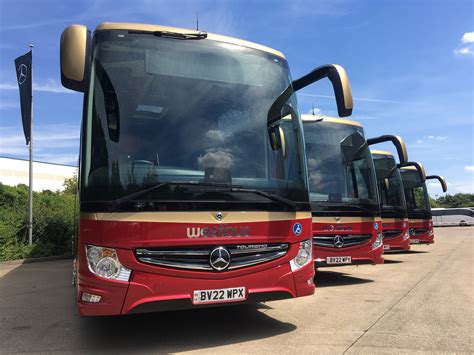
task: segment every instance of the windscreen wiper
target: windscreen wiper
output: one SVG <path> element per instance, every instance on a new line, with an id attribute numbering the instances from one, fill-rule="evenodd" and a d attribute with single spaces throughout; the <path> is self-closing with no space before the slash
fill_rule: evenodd
<path id="1" fill-rule="evenodd" d="M 253 193 L 267 198 L 271 200 L 285 204 L 294 208 L 299 207 L 299 203 L 291 200 L 266 191 L 255 189 L 241 188 L 237 188 L 233 187 L 235 188 L 231 188 L 227 191 L 232 192 L 236 192 Z"/>
<path id="2" fill-rule="evenodd" d="M 133 34 L 148 34 L 153 35 L 158 37 L 167 38 L 179 39 L 188 40 L 195 40 L 206 39 L 208 35 L 207 32 L 200 31 L 196 32 L 188 33 L 184 33 L 168 31 L 141 31 L 133 30 L 128 32 L 128 33 Z"/>
<path id="3" fill-rule="evenodd" d="M 353 208 L 356 208 L 362 211 L 367 212 L 373 213 L 376 211 L 371 209 L 363 207 L 360 205 L 352 204 L 342 203 L 341 206 Z"/>
<path id="4" fill-rule="evenodd" d="M 216 183 L 191 182 L 190 182 L 169 181 L 167 182 L 162 182 L 144 189 L 124 196 L 115 200 L 111 201 L 112 204 L 115 209 L 119 206 L 125 203 L 135 199 L 148 193 L 166 186 L 174 185 L 181 186 L 202 186 L 219 188 L 223 187 L 226 188 L 230 187 L 231 188 L 238 188 L 238 185 L 232 185 Z"/>
<path id="5" fill-rule="evenodd" d="M 170 185 L 183 186 L 206 187 L 205 192 L 235 192 L 252 193 L 260 195 L 272 200 L 288 205 L 294 208 L 299 207 L 299 203 L 285 198 L 272 193 L 256 189 L 251 189 L 243 188 L 238 185 L 232 185 L 220 183 L 204 182 L 189 182 L 169 181 L 167 182 L 162 182 L 144 189 L 124 196 L 115 200 L 109 202 L 112 206 L 114 210 L 121 205 L 144 195 L 150 192 Z"/>

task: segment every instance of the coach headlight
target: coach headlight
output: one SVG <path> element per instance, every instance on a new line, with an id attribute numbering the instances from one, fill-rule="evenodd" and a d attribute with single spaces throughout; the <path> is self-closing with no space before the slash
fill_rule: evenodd
<path id="1" fill-rule="evenodd" d="M 376 239 L 374 243 L 372 245 L 372 249 L 375 249 L 379 247 L 383 244 L 383 233 L 377 233 Z"/>
<path id="2" fill-rule="evenodd" d="M 89 270 L 93 273 L 103 278 L 127 282 L 130 278 L 131 270 L 122 266 L 118 259 L 115 249 L 95 246 L 91 245 L 86 245 L 86 257 L 88 264 Z"/>
<path id="3" fill-rule="evenodd" d="M 300 242 L 298 253 L 296 257 L 294 259 L 290 260 L 290 266 L 292 271 L 295 271 L 308 264 L 313 261 L 312 260 L 312 240 L 307 240 Z"/>
<path id="4" fill-rule="evenodd" d="M 409 233 L 408 229 L 407 229 L 402 237 L 402 241 L 403 239 L 404 241 L 408 239 L 409 237 Z"/>

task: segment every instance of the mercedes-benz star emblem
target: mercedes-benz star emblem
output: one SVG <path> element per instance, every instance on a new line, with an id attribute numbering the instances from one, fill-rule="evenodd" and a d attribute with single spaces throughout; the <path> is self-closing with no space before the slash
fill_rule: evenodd
<path id="1" fill-rule="evenodd" d="M 215 216 L 215 218 L 217 221 L 221 221 L 222 220 L 224 216 L 223 216 L 222 212 L 217 212 Z"/>
<path id="2" fill-rule="evenodd" d="M 28 75 L 28 69 L 26 65 L 25 64 L 21 64 L 19 67 L 18 72 L 18 82 L 21 86 L 26 80 Z"/>
<path id="3" fill-rule="evenodd" d="M 335 236 L 333 241 L 334 245 L 335 246 L 339 248 L 343 247 L 344 243 L 344 239 L 341 235 L 337 235 Z"/>
<path id="4" fill-rule="evenodd" d="M 212 250 L 209 256 L 209 262 L 212 268 L 217 271 L 221 271 L 225 270 L 229 266 L 231 259 L 230 253 L 229 253 L 227 249 L 221 246 Z"/>
<path id="5" fill-rule="evenodd" d="M 415 229 L 411 228 L 410 231 L 410 235 L 414 236 L 415 234 Z"/>

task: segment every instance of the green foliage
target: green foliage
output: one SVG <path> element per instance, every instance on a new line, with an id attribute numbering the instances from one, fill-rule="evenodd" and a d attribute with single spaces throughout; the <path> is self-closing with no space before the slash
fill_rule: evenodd
<path id="1" fill-rule="evenodd" d="M 15 187 L 7 186 L 0 183 L 0 260 L 10 260 L 24 258 L 58 255 L 68 255 L 72 253 L 72 238 L 74 230 L 75 207 L 75 188 L 67 189 L 63 192 L 46 191 L 33 193 L 33 245 L 29 247 L 27 226 L 28 214 L 28 187 L 24 185 L 19 185 Z"/>
<path id="2" fill-rule="evenodd" d="M 439 197 L 436 201 L 436 207 L 452 208 L 469 207 L 474 207 L 474 194 L 456 193 L 458 194 L 452 195 L 448 194 L 444 196 Z"/>
<path id="3" fill-rule="evenodd" d="M 77 192 L 78 184 L 77 174 L 75 174 L 70 178 L 65 179 L 64 183 L 63 184 L 63 189 L 64 187 L 63 193 L 70 194 L 74 194 Z"/>

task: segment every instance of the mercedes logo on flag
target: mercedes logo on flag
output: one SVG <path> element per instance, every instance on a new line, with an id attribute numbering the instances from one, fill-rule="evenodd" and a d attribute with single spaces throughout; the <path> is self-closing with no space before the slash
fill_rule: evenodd
<path id="1" fill-rule="evenodd" d="M 28 76 L 28 68 L 25 64 L 21 64 L 18 69 L 18 81 L 19 85 L 22 85 L 26 80 Z"/>

